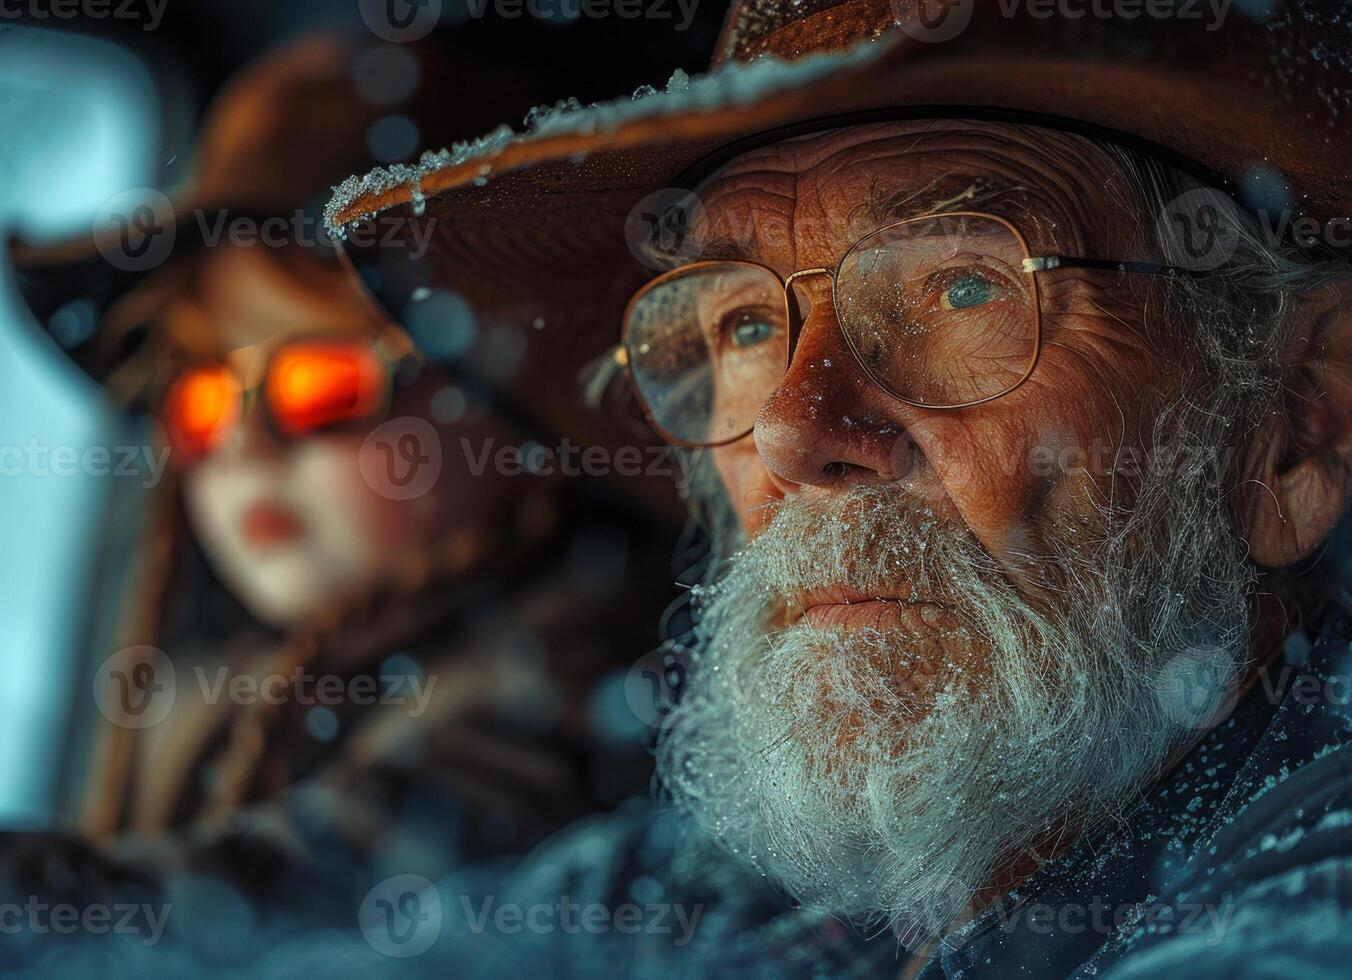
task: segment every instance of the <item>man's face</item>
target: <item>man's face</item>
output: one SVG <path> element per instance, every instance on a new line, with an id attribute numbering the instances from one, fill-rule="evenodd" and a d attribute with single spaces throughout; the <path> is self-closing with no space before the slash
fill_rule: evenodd
<path id="1" fill-rule="evenodd" d="M 1113 476 L 1114 465 L 1139 461 L 1156 412 L 1176 391 L 1178 351 L 1145 319 L 1145 284 L 1122 276 L 1067 269 L 1041 275 L 1041 307 L 1047 312 L 1041 356 L 1028 382 L 989 403 L 958 410 L 926 410 L 894 398 L 870 380 L 849 348 L 838 324 L 828 277 L 808 277 L 796 284 L 804 321 L 792 365 L 757 415 L 752 436 L 714 450 L 715 465 L 745 533 L 754 539 L 784 499 L 828 506 L 862 487 L 883 488 L 927 519 L 968 531 L 1026 600 L 1045 609 L 1057 584 L 1050 541 L 1100 529 L 1103 501 L 1129 506 L 1132 481 Z M 745 256 L 786 276 L 799 269 L 834 268 L 851 245 L 889 221 L 944 210 L 991 210 L 1022 228 L 1030 253 L 1125 258 L 1140 250 L 1132 239 L 1139 217 L 1128 210 L 1129 195 L 1107 159 L 1074 137 L 1023 127 L 928 122 L 853 128 L 771 146 L 733 162 L 701 195 L 709 215 L 705 241 L 736 241 Z M 801 618 L 815 626 L 904 629 L 942 657 L 921 674 L 983 671 L 957 610 L 937 596 L 916 595 L 913 572 L 902 566 L 889 580 L 853 581 L 844 569 L 821 588 L 782 596 L 786 609 L 768 624 L 772 629 Z M 735 400 L 745 384 L 720 385 Z"/>
<path id="2" fill-rule="evenodd" d="M 805 277 L 796 284 L 804 322 L 791 364 L 760 409 L 750 436 L 712 450 L 717 473 L 748 541 L 702 602 L 702 668 L 669 720 L 658 754 L 676 803 L 802 898 L 841 911 L 935 925 L 1007 862 L 1073 821 L 1104 820 L 1208 717 L 1209 705 L 1179 711 L 1160 678 L 1201 667 L 1221 690 L 1232 681 L 1246 643 L 1245 593 L 1251 580 L 1211 468 L 1180 476 L 1152 469 L 1162 432 L 1196 434 L 1205 449 L 1219 450 L 1214 421 L 1181 391 L 1190 362 L 1175 326 L 1149 314 L 1156 284 L 1126 275 L 1063 268 L 1039 275 L 1042 356 L 1025 383 L 986 403 L 950 410 L 915 407 L 887 394 L 860 368 L 837 320 L 828 276 Z M 774 145 L 739 157 L 699 193 L 708 218 L 694 238 L 788 275 L 800 269 L 833 268 L 854 242 L 892 221 L 945 209 L 996 213 L 1022 230 L 1031 253 L 1110 259 L 1143 258 L 1135 200 L 1109 155 L 1077 137 L 1029 128 L 959 122 L 923 122 L 853 128 Z"/>
<path id="3" fill-rule="evenodd" d="M 1146 337 L 1142 297 L 1149 283 L 1067 269 L 1040 276 L 1045 322 L 1041 357 L 1028 383 L 990 403 L 956 411 L 918 409 L 893 398 L 870 381 L 851 354 L 836 321 L 827 277 L 804 278 L 797 287 L 805 318 L 792 367 L 757 416 L 753 436 L 715 451 L 717 469 L 742 526 L 753 537 L 763 524 L 766 503 L 798 494 L 825 499 L 859 485 L 888 485 L 944 518 L 965 525 L 991 554 L 1018 573 L 1019 556 L 1042 549 L 1047 533 L 1089 518 L 1090 483 L 1107 488 L 1113 450 L 1137 450 L 1158 407 L 1176 388 L 1178 352 Z M 977 203 L 1019 224 L 1033 253 L 1126 258 L 1138 219 L 1123 204 L 1125 192 L 1100 154 L 1087 153 L 1076 138 L 1027 128 L 957 123 L 909 123 L 848 129 L 773 146 L 741 157 L 702 193 L 711 239 L 731 228 L 756 231 L 745 243 L 748 256 L 786 275 L 798 269 L 834 266 L 850 245 L 894 216 L 907 216 L 948 202 L 951 210 Z M 866 618 L 876 612 L 866 604 L 849 615 Z"/>

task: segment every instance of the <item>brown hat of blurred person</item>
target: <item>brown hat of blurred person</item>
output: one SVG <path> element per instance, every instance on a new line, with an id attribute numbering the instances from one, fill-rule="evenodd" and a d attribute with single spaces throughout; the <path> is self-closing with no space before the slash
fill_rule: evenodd
<path id="1" fill-rule="evenodd" d="M 194 337 L 155 337 L 148 325 L 177 286 L 176 275 L 205 247 L 246 235 L 266 246 L 309 245 L 318 258 L 336 259 L 320 215 L 334 185 L 352 171 L 407 158 L 422 141 L 470 133 L 507 107 L 527 99 L 538 82 L 529 71 L 509 70 L 476 54 L 471 46 L 439 33 L 411 45 L 319 33 L 274 50 L 234 75 L 209 105 L 195 139 L 188 178 L 175 188 L 131 188 L 111 197 L 96 216 L 90 232 L 51 244 L 11 238 L 7 249 L 21 297 L 44 332 L 88 375 L 105 386 L 117 403 L 131 405 L 144 396 L 156 355 L 170 345 L 194 347 Z M 493 98 L 446 99 L 447 91 L 493 92 Z"/>

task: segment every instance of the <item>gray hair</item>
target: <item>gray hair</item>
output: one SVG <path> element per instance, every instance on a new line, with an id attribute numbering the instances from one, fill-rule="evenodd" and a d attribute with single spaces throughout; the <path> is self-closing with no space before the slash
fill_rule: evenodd
<path id="1" fill-rule="evenodd" d="M 1155 461 L 1156 473 L 1179 472 L 1192 460 L 1208 459 L 1222 471 L 1214 475 L 1218 492 L 1233 492 L 1244 449 L 1269 411 L 1283 411 L 1283 384 L 1295 315 L 1304 295 L 1352 275 L 1347 260 L 1287 242 L 1224 195 L 1177 169 L 1127 149 L 1099 144 L 1125 179 L 1130 210 L 1143 216 L 1138 229 L 1140 244 L 1152 258 L 1187 255 L 1186 222 L 1172 220 L 1182 202 L 1212 202 L 1218 238 L 1225 242 L 1223 262 L 1197 276 L 1171 279 L 1160 293 L 1162 304 L 1157 318 L 1190 355 L 1187 374 L 1174 402 L 1156 418 L 1153 444 L 1175 457 Z M 1159 522 L 1175 504 L 1172 480 L 1161 478 L 1146 481 L 1129 514 L 1119 515 L 1118 534 L 1126 539 Z M 1315 605 L 1324 599 L 1307 581 L 1304 600 Z"/>

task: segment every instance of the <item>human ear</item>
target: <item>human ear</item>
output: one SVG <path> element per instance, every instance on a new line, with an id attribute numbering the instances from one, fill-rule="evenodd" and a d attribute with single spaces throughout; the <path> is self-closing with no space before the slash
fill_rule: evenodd
<path id="1" fill-rule="evenodd" d="M 1351 278 L 1316 289 L 1300 300 L 1284 348 L 1281 392 L 1268 417 L 1253 435 L 1236 491 L 1240 525 L 1248 540 L 1251 558 L 1263 567 L 1285 567 L 1310 556 L 1328 536 L 1346 512 L 1352 492 L 1352 282 Z"/>

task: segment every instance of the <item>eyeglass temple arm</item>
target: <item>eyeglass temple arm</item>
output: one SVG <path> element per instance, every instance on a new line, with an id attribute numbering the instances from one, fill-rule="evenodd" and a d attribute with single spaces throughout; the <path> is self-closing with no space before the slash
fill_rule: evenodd
<path id="1" fill-rule="evenodd" d="M 581 372 L 583 384 L 583 401 L 589 409 L 595 411 L 600 410 L 610 389 L 620 375 L 627 369 L 629 361 L 628 352 L 623 344 L 616 344 L 584 366 Z"/>
<path id="2" fill-rule="evenodd" d="M 1178 266 L 1148 262 L 1113 260 L 1102 260 L 1051 255 L 1025 258 L 1022 263 L 1023 272 L 1034 273 L 1062 267 L 1090 269 L 1175 277 L 1193 277 L 1205 274 L 1202 270 L 1187 269 Z"/>

